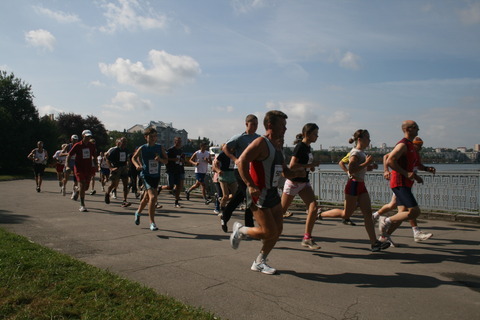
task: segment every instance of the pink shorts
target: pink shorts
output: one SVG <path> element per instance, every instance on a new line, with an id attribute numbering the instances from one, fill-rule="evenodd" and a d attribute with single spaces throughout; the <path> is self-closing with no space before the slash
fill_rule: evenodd
<path id="1" fill-rule="evenodd" d="M 306 188 L 311 186 L 309 182 L 297 182 L 287 179 L 285 182 L 283 192 L 288 195 L 292 196 L 296 196 L 299 192 Z"/>

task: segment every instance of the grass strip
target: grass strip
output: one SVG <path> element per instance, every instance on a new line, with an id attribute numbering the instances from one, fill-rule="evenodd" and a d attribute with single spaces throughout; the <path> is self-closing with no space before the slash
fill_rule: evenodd
<path id="1" fill-rule="evenodd" d="M 179 302 L 172 298 L 157 294 L 154 290 L 120 277 L 112 273 L 92 266 L 34 243 L 23 237 L 8 232 L 0 228 L 0 319 L 166 319 L 218 319 L 212 315 L 198 308 L 190 307 Z"/>

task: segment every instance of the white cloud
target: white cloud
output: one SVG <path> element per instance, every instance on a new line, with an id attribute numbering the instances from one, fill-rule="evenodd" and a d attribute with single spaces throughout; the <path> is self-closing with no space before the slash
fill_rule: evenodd
<path id="1" fill-rule="evenodd" d="M 476 24 L 480 23 L 480 2 L 474 2 L 470 4 L 470 7 L 459 11 L 460 20 L 465 24 L 469 25 Z"/>
<path id="2" fill-rule="evenodd" d="M 151 101 L 146 99 L 142 99 L 136 94 L 132 92 L 120 91 L 122 92 L 117 92 L 116 96 L 112 99 L 111 104 L 103 106 L 108 109 L 112 109 L 124 111 L 142 110 L 148 110 L 152 109 L 153 105 Z"/>
<path id="3" fill-rule="evenodd" d="M 35 47 L 42 48 L 51 51 L 55 50 L 54 49 L 54 45 L 56 41 L 55 37 L 49 32 L 49 31 L 41 29 L 36 29 L 38 30 L 32 30 L 25 33 L 25 39 L 28 44 Z"/>
<path id="4" fill-rule="evenodd" d="M 339 63 L 340 66 L 346 69 L 358 70 L 360 67 L 360 57 L 351 52 L 346 52 L 341 59 Z"/>
<path id="5" fill-rule="evenodd" d="M 152 65 L 151 69 L 145 68 L 142 62 L 133 63 L 128 59 L 119 58 L 112 64 L 108 65 L 104 63 L 99 64 L 100 71 L 105 75 L 115 77 L 119 83 L 129 85 L 147 91 L 155 93 L 164 93 L 171 92 L 174 87 L 181 85 L 194 80 L 197 75 L 201 72 L 199 65 L 194 59 L 188 56 L 178 56 L 172 55 L 164 51 L 152 50 L 149 53 L 149 59 Z"/>
<path id="6" fill-rule="evenodd" d="M 102 82 L 98 80 L 93 80 L 95 81 L 91 81 L 90 84 L 91 86 L 98 87 L 104 87 L 106 86 L 105 83 Z"/>
<path id="7" fill-rule="evenodd" d="M 40 117 L 41 116 L 53 114 L 57 114 L 65 112 L 66 111 L 62 110 L 50 105 L 46 105 L 38 108 L 39 112 Z"/>
<path id="8" fill-rule="evenodd" d="M 118 0 L 118 5 L 112 2 L 104 2 L 100 5 L 107 11 L 104 14 L 107 20 L 107 25 L 100 27 L 100 31 L 107 33 L 113 33 L 119 30 L 124 30 L 133 31 L 139 28 L 144 30 L 155 29 L 162 29 L 166 27 L 167 21 L 167 17 L 156 12 L 150 8 L 144 7 L 136 0 Z M 146 13 L 143 16 L 142 13 Z"/>
<path id="9" fill-rule="evenodd" d="M 66 13 L 61 11 L 55 11 L 39 6 L 33 6 L 34 10 L 38 13 L 46 16 L 55 20 L 60 23 L 72 23 L 79 22 L 81 21 L 79 17 L 77 15 L 73 14 Z"/>

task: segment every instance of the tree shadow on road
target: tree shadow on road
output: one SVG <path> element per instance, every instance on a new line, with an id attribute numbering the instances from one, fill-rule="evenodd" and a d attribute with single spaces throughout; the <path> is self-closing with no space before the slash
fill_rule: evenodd
<path id="1" fill-rule="evenodd" d="M 24 215 L 14 214 L 13 212 L 5 210 L 0 210 L 0 224 L 20 224 L 29 219 L 30 217 L 26 215 Z"/>

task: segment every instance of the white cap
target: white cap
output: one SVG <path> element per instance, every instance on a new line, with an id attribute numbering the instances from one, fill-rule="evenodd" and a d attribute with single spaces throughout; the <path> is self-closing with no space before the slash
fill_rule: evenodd
<path id="1" fill-rule="evenodd" d="M 92 136 L 92 134 L 90 130 L 85 130 L 82 132 L 82 136 Z"/>
<path id="2" fill-rule="evenodd" d="M 79 140 L 78 136 L 75 134 L 71 136 L 71 140 Z"/>

